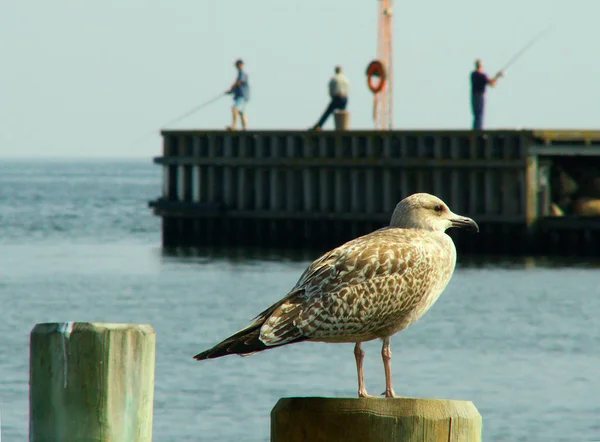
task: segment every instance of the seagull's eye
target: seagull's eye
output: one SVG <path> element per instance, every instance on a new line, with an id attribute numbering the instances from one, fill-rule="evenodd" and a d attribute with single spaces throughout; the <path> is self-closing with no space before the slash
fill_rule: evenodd
<path id="1" fill-rule="evenodd" d="M 443 211 L 443 206 L 441 205 L 436 205 L 434 209 L 435 211 L 439 213 Z"/>

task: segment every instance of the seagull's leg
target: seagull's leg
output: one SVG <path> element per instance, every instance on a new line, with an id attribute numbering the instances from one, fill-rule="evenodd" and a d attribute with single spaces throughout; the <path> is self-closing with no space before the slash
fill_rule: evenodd
<path id="1" fill-rule="evenodd" d="M 384 395 L 387 398 L 391 398 L 396 397 L 395 393 L 392 386 L 391 362 L 391 358 L 392 354 L 390 346 L 391 339 L 392 338 L 388 337 L 383 340 L 382 352 L 382 356 L 385 373 L 386 389 Z"/>
<path id="2" fill-rule="evenodd" d="M 366 389 L 364 380 L 364 376 L 363 363 L 365 353 L 362 349 L 360 341 L 355 344 L 354 353 L 357 367 L 358 381 L 358 395 L 360 398 L 373 397 L 368 395 Z"/>

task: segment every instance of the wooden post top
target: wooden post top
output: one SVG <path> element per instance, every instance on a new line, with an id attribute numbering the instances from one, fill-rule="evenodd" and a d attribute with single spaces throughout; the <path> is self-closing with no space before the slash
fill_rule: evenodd
<path id="1" fill-rule="evenodd" d="M 407 398 L 386 399 L 382 398 L 331 398 L 308 397 L 304 398 L 281 398 L 271 412 L 271 442 L 321 442 L 342 440 L 347 442 L 390 441 L 408 442 L 415 441 L 430 441 L 481 442 L 482 422 L 481 416 L 472 402 L 441 399 Z"/>
<path id="2" fill-rule="evenodd" d="M 34 326 L 31 333 L 39 334 L 60 333 L 64 334 L 67 336 L 76 331 L 80 332 L 81 331 L 121 331 L 134 330 L 141 333 L 155 334 L 155 332 L 152 326 L 148 324 L 111 323 L 93 322 L 56 322 L 52 323 L 39 323 Z"/>

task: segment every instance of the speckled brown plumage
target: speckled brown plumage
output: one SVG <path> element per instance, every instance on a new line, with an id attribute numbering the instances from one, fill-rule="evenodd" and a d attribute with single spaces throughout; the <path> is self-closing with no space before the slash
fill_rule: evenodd
<path id="1" fill-rule="evenodd" d="M 414 194 L 401 201 L 395 209 L 389 226 L 346 243 L 320 257 L 307 268 L 287 296 L 257 316 L 252 324 L 214 347 L 194 357 L 199 360 L 218 357 L 230 354 L 249 354 L 266 349 L 300 341 L 347 342 L 356 343 L 355 352 L 359 374 L 359 396 L 366 396 L 362 374 L 362 351 L 360 343 L 379 338 L 384 340 L 383 358 L 386 369 L 386 396 L 394 396 L 391 384 L 389 337 L 416 321 L 431 307 L 449 282 L 455 266 L 456 250 L 450 237 L 443 232 L 449 227 L 466 227 L 477 229 L 475 221 L 453 214 L 441 200 L 429 194 Z"/>

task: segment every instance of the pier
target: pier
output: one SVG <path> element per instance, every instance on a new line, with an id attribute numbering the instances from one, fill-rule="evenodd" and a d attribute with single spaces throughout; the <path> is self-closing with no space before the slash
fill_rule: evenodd
<path id="1" fill-rule="evenodd" d="M 386 225 L 396 204 L 407 195 L 418 192 L 432 193 L 444 200 L 454 212 L 474 218 L 481 227 L 480 235 L 465 235 L 449 230 L 462 253 L 551 254 L 600 255 L 600 165 L 600 131 L 501 130 L 497 131 L 245 131 L 163 130 L 163 155 L 153 160 L 163 168 L 163 191 L 159 198 L 149 203 L 155 214 L 162 217 L 163 247 L 230 245 L 327 249 Z"/>

